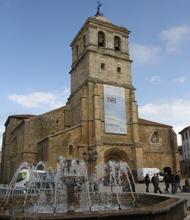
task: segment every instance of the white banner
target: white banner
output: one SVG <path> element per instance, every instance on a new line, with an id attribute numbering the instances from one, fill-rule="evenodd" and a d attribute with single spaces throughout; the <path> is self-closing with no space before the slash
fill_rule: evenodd
<path id="1" fill-rule="evenodd" d="M 125 99 L 125 92 L 124 88 L 112 86 L 104 84 L 104 107 L 105 127 L 105 132 L 107 133 L 126 134 L 127 134 L 126 112 Z"/>

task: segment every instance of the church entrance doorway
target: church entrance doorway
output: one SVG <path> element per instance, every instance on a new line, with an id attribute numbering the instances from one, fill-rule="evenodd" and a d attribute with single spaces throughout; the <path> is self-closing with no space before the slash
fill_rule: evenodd
<path id="1" fill-rule="evenodd" d="M 110 160 L 116 161 L 117 162 L 121 161 L 126 162 L 128 162 L 128 157 L 125 151 L 117 148 L 112 148 L 108 150 L 107 150 L 104 155 L 104 162 L 106 163 Z"/>
<path id="2" fill-rule="evenodd" d="M 104 153 L 104 161 L 106 165 L 105 167 L 104 180 L 104 185 L 110 185 L 112 190 L 112 188 L 116 184 L 123 188 L 124 186 L 128 186 L 128 180 L 126 175 L 124 171 L 121 171 L 120 163 L 118 162 L 128 162 L 128 158 L 127 154 L 124 150 L 120 149 L 114 147 L 108 150 Z M 128 177 L 129 179 L 129 176 Z"/>

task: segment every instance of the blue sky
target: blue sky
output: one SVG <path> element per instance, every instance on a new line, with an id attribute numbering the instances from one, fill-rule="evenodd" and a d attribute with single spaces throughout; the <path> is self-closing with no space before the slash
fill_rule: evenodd
<path id="1" fill-rule="evenodd" d="M 0 0 L 0 86 L 1 90 L 0 95 L 0 139 L 3 133 L 4 123 L 8 115 L 28 113 L 33 114 L 40 114 L 60 106 L 64 104 L 70 92 L 70 77 L 69 73 L 71 64 L 71 50 L 69 44 L 87 18 L 94 15 L 96 11 L 96 0 Z M 102 10 L 105 16 L 113 23 L 118 25 L 127 27 L 131 32 L 129 40 L 131 56 L 133 60 L 132 69 L 133 83 L 136 89 L 136 97 L 139 107 L 139 113 L 141 117 L 173 125 L 176 132 L 190 124 L 190 16 L 189 10 L 190 6 L 190 0 L 184 0 L 102 0 L 103 5 Z"/>

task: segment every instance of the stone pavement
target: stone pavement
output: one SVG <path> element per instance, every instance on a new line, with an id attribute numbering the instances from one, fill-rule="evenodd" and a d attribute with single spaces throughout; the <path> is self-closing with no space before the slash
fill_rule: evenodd
<path id="1" fill-rule="evenodd" d="M 173 197 L 173 196 L 185 199 L 187 199 L 187 207 L 189 207 L 190 209 L 190 193 L 183 192 L 179 192 L 179 190 L 174 194 L 164 192 L 165 186 L 164 182 L 160 182 L 160 185 L 159 185 L 162 192 L 162 195 L 170 196 Z M 137 192 L 141 192 L 145 193 L 146 192 L 146 188 L 144 183 L 136 183 L 136 190 Z M 152 183 L 150 183 L 149 188 L 149 192 L 154 194 L 153 186 Z M 190 220 L 190 212 L 187 217 L 183 220 Z M 181 185 L 184 185 L 184 180 L 182 180 L 181 183 Z M 170 185 L 169 191 L 171 191 L 171 187 Z M 160 195 L 159 192 L 158 195 Z"/>

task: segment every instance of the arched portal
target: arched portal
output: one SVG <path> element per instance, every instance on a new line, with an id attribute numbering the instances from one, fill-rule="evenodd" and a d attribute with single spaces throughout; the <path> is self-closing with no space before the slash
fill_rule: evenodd
<path id="1" fill-rule="evenodd" d="M 104 161 L 106 164 L 109 160 L 120 161 L 128 162 L 128 160 L 129 162 L 128 157 L 125 151 L 117 148 L 112 148 L 108 150 L 104 153 Z"/>
<path id="2" fill-rule="evenodd" d="M 104 185 L 109 185 L 120 184 L 122 185 L 125 181 L 125 185 L 127 185 L 127 182 L 128 180 L 126 176 L 125 172 L 121 171 L 120 163 L 117 162 L 127 162 L 127 164 L 129 160 L 128 159 L 127 153 L 123 150 L 115 147 L 112 148 L 107 150 L 104 154 L 104 162 L 106 165 L 104 171 L 104 178 L 103 176 L 104 181 Z M 109 160 L 116 161 L 114 162 L 108 163 Z M 124 166 L 124 163 L 123 164 Z"/>

